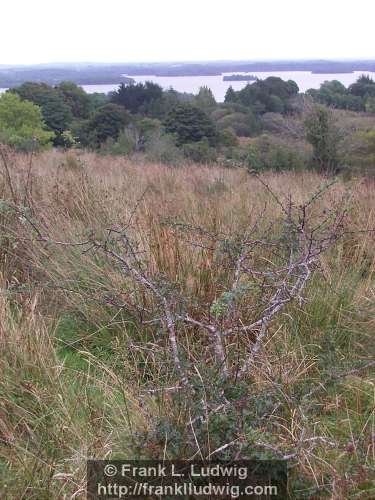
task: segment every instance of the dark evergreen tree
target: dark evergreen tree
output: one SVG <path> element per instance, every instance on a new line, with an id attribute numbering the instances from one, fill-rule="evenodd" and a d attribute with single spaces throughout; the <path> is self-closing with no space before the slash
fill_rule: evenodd
<path id="1" fill-rule="evenodd" d="M 167 116 L 164 122 L 164 125 L 167 132 L 176 135 L 178 145 L 200 141 L 205 138 L 206 138 L 211 146 L 217 141 L 217 135 L 215 125 L 208 115 L 202 110 L 190 104 L 181 104 L 174 108 Z"/>
<path id="2" fill-rule="evenodd" d="M 233 88 L 232 86 L 229 86 L 226 92 L 224 100 L 225 103 L 232 103 L 237 101 L 237 98 L 236 93 Z"/>
<path id="3" fill-rule="evenodd" d="M 147 82 L 143 83 L 125 85 L 123 82 L 116 91 L 112 92 L 110 98 L 112 103 L 123 106 L 132 113 L 139 113 L 146 114 L 149 106 L 154 102 L 162 98 L 163 92 L 162 88 L 158 85 L 152 82 Z"/>
<path id="4" fill-rule="evenodd" d="M 96 111 L 91 119 L 87 122 L 86 129 L 90 136 L 91 141 L 95 146 L 99 146 L 109 138 L 110 138 L 116 141 L 120 133 L 130 121 L 128 113 L 124 109 L 123 107 L 112 103 L 110 103 L 103 106 Z"/>
<path id="5" fill-rule="evenodd" d="M 210 88 L 206 86 L 201 86 L 198 93 L 195 97 L 194 100 L 194 104 L 201 109 L 202 109 L 208 112 L 213 109 L 214 109 L 217 104 L 214 96 Z"/>
<path id="6" fill-rule="evenodd" d="M 374 80 L 370 77 L 366 75 L 361 75 L 355 83 L 349 86 L 349 93 L 355 96 L 358 96 L 363 98 L 370 97 L 375 97 L 375 84 Z"/>

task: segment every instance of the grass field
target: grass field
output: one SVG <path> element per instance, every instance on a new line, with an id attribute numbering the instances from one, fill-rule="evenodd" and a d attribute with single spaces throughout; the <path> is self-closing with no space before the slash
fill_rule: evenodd
<path id="1" fill-rule="evenodd" d="M 291 498 L 375 498 L 375 375 L 374 371 L 375 299 L 375 182 L 362 178 L 341 181 L 324 190 L 310 211 L 312 219 L 345 201 L 347 210 L 345 235 L 318 257 L 319 263 L 303 289 L 304 300 L 292 301 L 270 320 L 257 356 L 237 382 L 236 359 L 244 358 L 255 341 L 254 334 L 226 336 L 223 343 L 231 376 L 225 379 L 216 366 L 208 334 L 200 325 L 179 321 L 174 325 L 182 368 L 189 382 L 181 387 L 165 322 L 158 320 L 159 309 L 154 296 L 137 285 L 132 285 L 118 260 L 96 246 L 67 244 L 85 241 L 106 241 L 107 228 L 124 228 L 136 246 L 146 276 L 152 277 L 164 297 L 181 297 L 178 303 L 171 301 L 176 311 L 186 310 L 203 324 L 224 304 L 233 275 L 218 254 L 223 240 L 234 243 L 254 224 L 279 234 L 278 221 L 283 212 L 278 202 L 291 196 L 295 207 L 302 205 L 327 181 L 313 173 L 267 173 L 258 178 L 241 169 L 189 165 L 177 168 L 114 157 L 52 151 L 33 157 L 9 154 L 6 159 L 9 177 L 2 165 L 0 219 L 1 224 L 0 251 L 0 487 L 3 498 L 53 499 L 85 498 L 85 470 L 87 458 L 288 458 Z M 237 322 L 257 319 L 257 292 L 247 287 L 235 309 Z M 262 267 L 271 254 L 268 246 L 253 264 Z M 229 309 L 220 309 L 220 324 L 234 320 Z"/>

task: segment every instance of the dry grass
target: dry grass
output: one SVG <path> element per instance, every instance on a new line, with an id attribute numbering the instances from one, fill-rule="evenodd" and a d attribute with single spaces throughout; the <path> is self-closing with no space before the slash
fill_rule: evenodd
<path id="1" fill-rule="evenodd" d="M 82 254 L 81 249 L 36 242 L 25 220 L 2 206 L 1 266 L 2 284 L 0 331 L 1 356 L 0 407 L 0 473 L 6 498 L 84 498 L 84 461 L 91 457 L 190 457 L 198 452 L 206 456 L 235 438 L 242 446 L 233 450 L 251 458 L 290 456 L 291 475 L 295 498 L 375 498 L 374 469 L 375 463 L 374 372 L 370 369 L 340 376 L 374 357 L 375 301 L 374 285 L 375 257 L 374 242 L 375 212 L 374 183 L 361 178 L 350 183 L 338 182 L 319 203 L 330 205 L 347 193 L 350 210 L 349 225 L 352 233 L 321 259 L 322 274 L 313 278 L 307 290 L 306 304 L 291 306 L 273 322 L 259 359 L 234 397 L 236 402 L 230 411 L 211 416 L 205 425 L 188 426 L 191 416 L 199 415 L 202 397 L 211 405 L 220 389 L 212 373 L 202 332 L 181 326 L 178 333 L 186 357 L 197 371 L 197 401 L 185 398 L 179 393 L 157 390 L 174 383 L 167 345 L 160 329 L 142 326 L 123 309 L 114 307 L 102 297 L 126 297 L 123 278 L 113 264 L 100 255 Z M 34 158 L 31 195 L 33 218 L 54 240 L 79 242 L 90 230 L 99 238 L 108 226 L 122 226 L 133 213 L 131 231 L 149 257 L 147 264 L 151 273 L 163 273 L 193 297 L 203 309 L 222 292 L 221 272 L 211 251 L 190 245 L 162 222 L 171 217 L 227 236 L 239 234 L 264 210 L 264 223 L 274 220 L 280 209 L 257 179 L 241 170 L 196 166 L 175 168 L 89 154 L 48 152 Z M 291 193 L 296 203 L 303 203 L 325 181 L 314 173 L 265 173 L 263 179 L 280 198 Z M 18 203 L 23 203 L 28 158 L 17 155 L 10 157 L 10 168 Z M 9 200 L 9 190 L 4 180 L 0 187 L 0 199 Z M 234 457 L 230 446 L 215 458 Z"/>

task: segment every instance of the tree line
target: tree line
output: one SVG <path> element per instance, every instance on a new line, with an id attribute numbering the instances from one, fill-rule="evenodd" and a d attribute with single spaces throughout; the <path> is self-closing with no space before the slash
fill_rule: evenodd
<path id="1" fill-rule="evenodd" d="M 211 162 L 218 158 L 246 160 L 247 164 L 253 168 L 292 168 L 301 162 L 292 147 L 275 147 L 263 139 L 263 147 L 249 145 L 244 149 L 241 142 L 243 138 L 259 137 L 271 125 L 284 124 L 301 114 L 301 103 L 307 100 L 310 104 L 310 112 L 303 120 L 304 138 L 313 148 L 311 161 L 319 170 L 333 172 L 339 167 L 338 145 L 341 139 L 331 115 L 331 108 L 346 109 L 370 113 L 375 113 L 375 82 L 367 76 L 361 76 L 356 82 L 347 88 L 337 81 L 323 83 L 318 90 L 309 90 L 303 95 L 293 80 L 285 81 L 277 77 L 270 77 L 247 85 L 238 92 L 229 87 L 223 103 L 217 103 L 209 87 L 202 87 L 196 95 L 178 92 L 172 89 L 164 90 L 154 82 L 122 84 L 114 91 L 108 94 L 89 94 L 73 82 L 66 81 L 54 86 L 45 83 L 27 82 L 4 93 L 0 98 L 0 141 L 25 151 L 52 146 L 67 148 L 76 147 L 92 149 L 115 154 L 144 153 L 159 161 L 172 163 L 182 158 L 200 162 Z"/>

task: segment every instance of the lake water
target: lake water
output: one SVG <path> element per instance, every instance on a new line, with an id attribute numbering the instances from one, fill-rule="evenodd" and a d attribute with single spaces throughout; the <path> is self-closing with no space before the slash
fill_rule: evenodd
<path id="1" fill-rule="evenodd" d="M 223 76 L 231 74 L 245 74 L 243 73 L 223 73 L 223 75 L 211 76 L 201 76 L 163 77 L 150 75 L 144 76 L 131 76 L 137 82 L 152 81 L 159 84 L 162 88 L 167 89 L 171 87 L 180 92 L 186 92 L 196 94 L 201 86 L 206 85 L 211 89 L 217 101 L 222 102 L 229 86 L 232 86 L 235 90 L 239 90 L 249 83 L 245 81 L 232 81 L 234 82 L 223 81 Z M 252 72 L 253 75 L 261 79 L 264 79 L 270 76 L 276 76 L 286 80 L 294 80 L 299 87 L 301 92 L 304 92 L 310 88 L 314 88 L 318 89 L 323 81 L 338 80 L 347 86 L 353 83 L 363 74 L 368 75 L 375 79 L 375 72 L 357 72 L 341 74 L 313 74 L 307 71 L 284 71 L 282 72 Z M 116 89 L 119 85 L 88 85 L 83 87 L 88 93 L 97 92 L 109 92 Z"/>
<path id="2" fill-rule="evenodd" d="M 208 86 L 212 91 L 217 101 L 222 102 L 229 86 L 232 86 L 235 90 L 239 90 L 249 83 L 245 81 L 240 82 L 236 81 L 231 82 L 223 81 L 223 76 L 230 74 L 247 74 L 245 73 L 224 73 L 222 75 L 212 76 L 199 76 L 163 77 L 151 75 L 143 76 L 131 76 L 137 83 L 148 81 L 152 81 L 159 84 L 162 88 L 166 89 L 173 87 L 176 91 L 196 94 L 201 86 Z M 346 74 L 313 74 L 307 71 L 284 71 L 280 72 L 252 72 L 251 74 L 262 80 L 270 76 L 276 76 L 286 80 L 294 80 L 298 85 L 301 92 L 305 92 L 308 88 L 319 88 L 324 81 L 338 80 L 347 86 L 355 82 L 361 74 L 365 74 L 371 76 L 375 81 L 375 72 L 355 72 Z M 99 92 L 103 93 L 107 93 L 118 88 L 118 84 L 105 85 L 84 85 L 83 87 L 87 93 Z M 0 89 L 0 93 L 6 90 L 7 89 Z"/>

